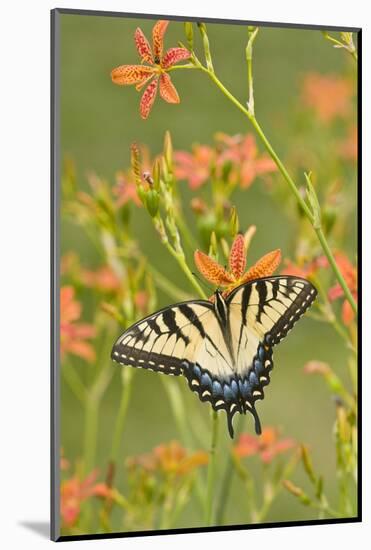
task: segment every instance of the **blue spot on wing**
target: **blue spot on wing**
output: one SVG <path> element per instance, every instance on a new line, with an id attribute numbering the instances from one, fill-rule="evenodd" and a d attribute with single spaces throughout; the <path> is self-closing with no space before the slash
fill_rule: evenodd
<path id="1" fill-rule="evenodd" d="M 216 380 L 214 380 L 212 386 L 212 392 L 214 396 L 222 396 L 223 394 L 223 392 L 221 384 Z"/>

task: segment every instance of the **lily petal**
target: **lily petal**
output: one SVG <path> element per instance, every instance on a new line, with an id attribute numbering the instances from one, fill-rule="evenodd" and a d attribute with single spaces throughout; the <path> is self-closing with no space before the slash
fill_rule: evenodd
<path id="1" fill-rule="evenodd" d="M 166 102 L 176 104 L 180 102 L 180 99 L 176 89 L 173 84 L 169 75 L 164 72 L 160 77 L 160 95 Z"/>
<path id="2" fill-rule="evenodd" d="M 158 85 L 158 77 L 151 82 L 145 90 L 141 99 L 140 106 L 140 113 L 142 118 L 145 119 L 147 118 L 152 108 L 154 101 L 156 97 Z"/>
<path id="3" fill-rule="evenodd" d="M 172 66 L 179 61 L 191 58 L 191 53 L 187 49 L 180 47 L 169 48 L 166 53 L 162 60 L 161 66 L 166 69 Z"/>
<path id="4" fill-rule="evenodd" d="M 229 261 L 230 269 L 236 279 L 240 279 L 245 271 L 246 263 L 246 255 L 244 235 L 240 234 L 236 236 L 236 237 L 232 245 L 229 257 Z"/>
<path id="5" fill-rule="evenodd" d="M 112 70 L 111 74 L 111 78 L 114 83 L 120 85 L 131 85 L 140 83 L 145 80 L 156 72 L 155 68 L 138 65 L 122 65 Z"/>
<path id="6" fill-rule="evenodd" d="M 194 255 L 194 260 L 197 268 L 206 280 L 207 280 L 213 284 L 224 286 L 226 286 L 234 282 L 232 275 L 228 274 L 225 269 L 214 260 L 207 255 L 197 249 Z"/>
<path id="7" fill-rule="evenodd" d="M 136 47 L 139 54 L 143 61 L 153 64 L 154 63 L 153 59 L 152 52 L 150 45 L 142 30 L 138 27 L 135 32 L 134 38 Z"/>
<path id="8" fill-rule="evenodd" d="M 163 20 L 159 20 L 155 25 L 152 31 L 153 45 L 153 50 L 155 61 L 159 63 L 162 57 L 163 51 L 163 47 L 164 35 L 166 31 L 169 21 Z"/>
<path id="9" fill-rule="evenodd" d="M 247 282 L 258 278 L 267 277 L 273 274 L 277 268 L 281 261 L 281 253 L 280 248 L 269 253 L 264 256 L 253 266 L 247 271 L 240 281 L 240 284 L 243 284 Z"/>
<path id="10" fill-rule="evenodd" d="M 148 83 L 151 78 L 153 78 L 154 74 L 152 74 L 147 78 L 138 83 L 135 87 L 137 91 L 139 91 Z"/>

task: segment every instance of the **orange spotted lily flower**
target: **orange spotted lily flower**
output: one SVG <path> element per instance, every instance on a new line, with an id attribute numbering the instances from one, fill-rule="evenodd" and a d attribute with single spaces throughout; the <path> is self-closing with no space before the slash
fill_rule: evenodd
<path id="1" fill-rule="evenodd" d="M 242 434 L 239 439 L 233 450 L 235 456 L 241 458 L 249 456 L 258 455 L 264 464 L 270 464 L 276 456 L 287 451 L 295 446 L 295 442 L 290 438 L 279 439 L 279 434 L 278 430 L 272 427 L 266 427 L 260 436 L 256 436 L 248 434 Z"/>
<path id="2" fill-rule="evenodd" d="M 263 256 L 258 262 L 245 272 L 246 262 L 246 244 L 244 236 L 238 233 L 232 245 L 229 256 L 229 272 L 209 256 L 198 250 L 195 253 L 194 258 L 196 266 L 205 279 L 211 283 L 224 288 L 223 296 L 225 297 L 235 288 L 250 281 L 255 279 L 272 275 L 277 268 L 281 260 L 281 250 L 277 249 Z"/>
<path id="3" fill-rule="evenodd" d="M 180 47 L 171 48 L 163 55 L 164 34 L 170 21 L 159 20 L 154 26 L 152 32 L 152 40 L 153 46 L 152 49 L 142 30 L 138 27 L 135 32 L 135 44 L 142 61 L 149 65 L 122 65 L 114 69 L 111 73 L 112 80 L 115 84 L 122 85 L 136 85 L 137 92 L 148 84 L 141 99 L 140 106 L 140 114 L 143 119 L 147 118 L 152 108 L 159 87 L 161 97 L 167 102 L 176 104 L 180 102 L 179 96 L 167 71 L 176 63 L 189 58 L 191 54 L 187 49 Z"/>

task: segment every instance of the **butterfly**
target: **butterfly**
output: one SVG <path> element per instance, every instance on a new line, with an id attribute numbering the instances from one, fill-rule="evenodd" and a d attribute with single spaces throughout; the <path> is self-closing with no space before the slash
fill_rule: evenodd
<path id="1" fill-rule="evenodd" d="M 213 301 L 193 300 L 168 306 L 135 323 L 118 338 L 112 349 L 111 358 L 122 365 L 148 369 L 170 375 L 183 375 L 187 380 L 190 389 L 198 394 L 199 399 L 204 402 L 210 402 L 214 410 L 225 409 L 229 434 L 233 438 L 234 433 L 232 418 L 238 412 L 244 414 L 249 411 L 254 417 L 256 434 L 261 434 L 261 424 L 255 406 L 256 401 L 264 398 L 264 388 L 270 383 L 270 373 L 273 368 L 273 347 L 280 342 L 315 299 L 317 291 L 309 281 L 295 276 L 271 276 L 251 281 L 236 288 L 225 298 L 219 290 L 215 291 Z"/>

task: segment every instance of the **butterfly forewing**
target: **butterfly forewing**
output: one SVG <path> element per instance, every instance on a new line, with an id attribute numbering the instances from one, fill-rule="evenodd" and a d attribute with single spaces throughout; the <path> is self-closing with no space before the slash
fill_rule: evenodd
<path id="1" fill-rule="evenodd" d="M 227 300 L 230 310 L 230 315 L 236 315 L 241 319 L 242 325 L 246 325 L 257 334 L 261 341 L 269 334 L 270 345 L 274 345 L 284 338 L 295 323 L 311 304 L 317 295 L 317 291 L 311 283 L 305 279 L 288 276 L 278 276 L 256 280 L 241 286 L 231 293 Z"/>
<path id="2" fill-rule="evenodd" d="M 228 375 L 233 367 L 231 358 L 225 345 L 222 332 L 214 313 L 213 306 L 210 302 L 193 301 L 181 303 L 162 310 L 137 323 L 124 332 L 114 345 L 111 356 L 113 360 L 127 366 L 141 367 L 174 375 L 187 374 L 183 371 L 196 363 L 202 364 L 204 369 L 212 371 L 219 376 Z"/>

